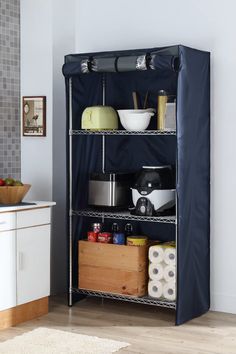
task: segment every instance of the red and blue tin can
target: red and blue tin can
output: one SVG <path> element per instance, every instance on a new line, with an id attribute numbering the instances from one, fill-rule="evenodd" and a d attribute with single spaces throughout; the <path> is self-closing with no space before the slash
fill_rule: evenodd
<path id="1" fill-rule="evenodd" d="M 122 245 L 126 244 L 125 243 L 125 237 L 124 233 L 113 233 L 113 244 Z"/>
<path id="2" fill-rule="evenodd" d="M 93 231 L 89 231 L 87 234 L 88 241 L 91 242 L 97 242 L 98 240 L 98 233 L 97 233 Z"/>
<path id="3" fill-rule="evenodd" d="M 112 243 L 112 234 L 108 232 L 101 232 L 99 233 L 98 234 L 98 242 L 105 243 Z"/>

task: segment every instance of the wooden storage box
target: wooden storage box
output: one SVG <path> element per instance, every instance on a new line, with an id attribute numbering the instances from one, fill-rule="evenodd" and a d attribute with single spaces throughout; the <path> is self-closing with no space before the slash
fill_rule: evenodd
<path id="1" fill-rule="evenodd" d="M 147 276 L 148 264 L 147 247 L 130 246 L 96 243 L 85 241 L 79 241 L 79 288 L 89 290 L 136 296 L 139 297 L 144 296 L 147 292 Z"/>

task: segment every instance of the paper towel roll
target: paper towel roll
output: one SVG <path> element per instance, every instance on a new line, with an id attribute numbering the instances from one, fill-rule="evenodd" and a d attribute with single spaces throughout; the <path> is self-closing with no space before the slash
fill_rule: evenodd
<path id="1" fill-rule="evenodd" d="M 162 247 L 163 246 L 158 245 L 154 245 L 149 248 L 149 260 L 154 263 L 161 263 L 163 261 L 164 257 L 164 251 Z"/>
<path id="2" fill-rule="evenodd" d="M 164 262 L 169 265 L 175 265 L 176 261 L 176 249 L 173 247 L 167 247 L 164 251 Z"/>
<path id="3" fill-rule="evenodd" d="M 163 268 L 164 272 L 163 270 L 163 277 L 167 282 L 171 281 L 175 282 L 176 280 L 176 269 L 175 265 L 168 265 Z"/>
<path id="4" fill-rule="evenodd" d="M 173 301 L 176 299 L 176 287 L 174 282 L 172 281 L 170 282 L 168 282 L 164 284 L 163 289 L 163 296 L 166 300 Z"/>
<path id="5" fill-rule="evenodd" d="M 149 278 L 153 280 L 158 280 L 163 279 L 164 273 L 164 269 L 162 264 L 160 263 L 150 263 L 149 266 Z"/>
<path id="6" fill-rule="evenodd" d="M 148 284 L 148 295 L 154 298 L 158 298 L 162 297 L 163 293 L 163 289 L 164 281 L 154 280 L 150 280 Z"/>

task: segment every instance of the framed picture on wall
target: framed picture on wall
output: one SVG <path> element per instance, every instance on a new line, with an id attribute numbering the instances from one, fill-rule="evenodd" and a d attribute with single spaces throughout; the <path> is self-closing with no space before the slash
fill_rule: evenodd
<path id="1" fill-rule="evenodd" d="M 23 127 L 23 136 L 40 137 L 46 136 L 46 96 L 23 96 L 22 101 L 22 115 L 23 123 L 22 121 Z"/>

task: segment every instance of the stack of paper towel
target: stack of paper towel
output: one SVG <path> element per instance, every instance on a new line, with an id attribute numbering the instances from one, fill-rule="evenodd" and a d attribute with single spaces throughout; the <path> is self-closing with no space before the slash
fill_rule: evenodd
<path id="1" fill-rule="evenodd" d="M 157 298 L 163 298 L 170 301 L 174 301 L 176 298 L 176 250 L 174 241 L 165 243 L 154 245 L 149 248 L 149 276 L 148 293 L 150 297 Z"/>

